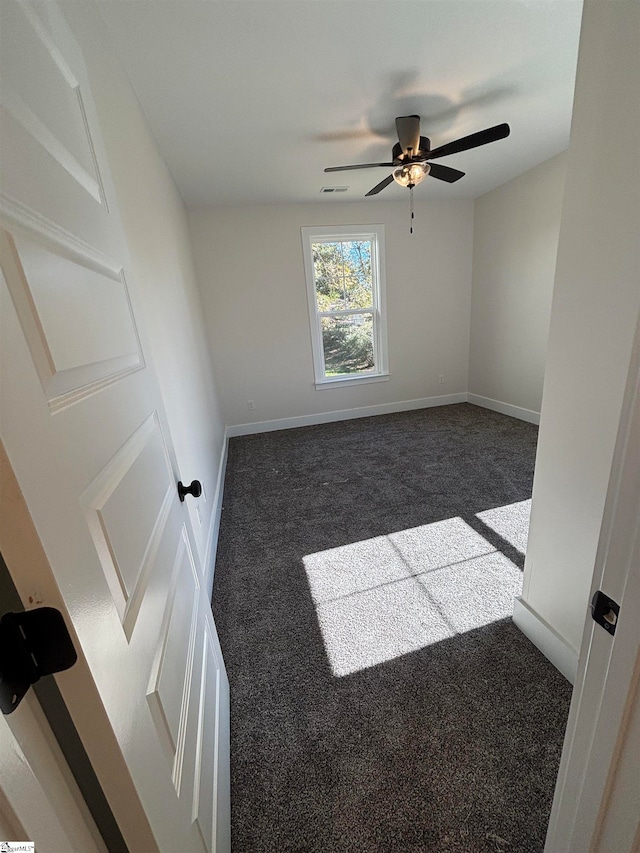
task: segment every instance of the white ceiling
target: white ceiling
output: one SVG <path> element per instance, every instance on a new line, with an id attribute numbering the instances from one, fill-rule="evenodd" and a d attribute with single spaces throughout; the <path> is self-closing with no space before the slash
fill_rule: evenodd
<path id="1" fill-rule="evenodd" d="M 110 0 L 99 4 L 100 12 L 184 199 L 189 206 L 249 203 L 356 201 L 390 172 L 381 168 L 324 175 L 325 166 L 390 160 L 395 116 L 416 113 L 422 116 L 421 134 L 431 137 L 432 147 L 504 121 L 511 125 L 511 137 L 440 161 L 468 173 L 455 186 L 430 178 L 415 190 L 424 199 L 477 197 L 568 147 L 582 0 L 279 0 Z M 381 202 L 402 199 L 407 190 L 393 183 L 375 199 Z M 322 186 L 349 185 L 348 194 L 320 196 Z"/>

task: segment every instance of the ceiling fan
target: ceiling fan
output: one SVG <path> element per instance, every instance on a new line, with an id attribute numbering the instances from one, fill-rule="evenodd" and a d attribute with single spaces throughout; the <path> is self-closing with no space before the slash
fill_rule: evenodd
<path id="1" fill-rule="evenodd" d="M 505 123 L 474 133 L 431 150 L 429 138 L 420 136 L 420 117 L 416 115 L 398 117 L 395 119 L 398 141 L 392 149 L 392 160 L 389 162 L 330 167 L 323 169 L 327 172 L 376 167 L 394 167 L 394 172 L 366 193 L 367 197 L 377 194 L 394 181 L 411 190 L 428 175 L 452 184 L 463 177 L 465 173 L 445 165 L 428 162 L 435 159 L 478 147 L 507 137 L 510 133 L 510 126 Z"/>

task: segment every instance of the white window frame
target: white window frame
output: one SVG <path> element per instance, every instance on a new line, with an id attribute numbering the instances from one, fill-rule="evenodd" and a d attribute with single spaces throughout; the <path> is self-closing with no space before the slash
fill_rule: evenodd
<path id="1" fill-rule="evenodd" d="M 301 228 L 314 369 L 316 389 L 384 381 L 389 379 L 386 303 L 384 225 L 343 225 L 339 226 L 310 226 Z M 337 240 L 366 240 L 371 242 L 372 288 L 372 308 L 320 312 L 317 306 L 312 244 L 320 242 L 333 242 Z M 322 318 L 328 316 L 346 316 L 372 313 L 373 328 L 374 369 L 365 373 L 326 377 L 321 324 Z"/>

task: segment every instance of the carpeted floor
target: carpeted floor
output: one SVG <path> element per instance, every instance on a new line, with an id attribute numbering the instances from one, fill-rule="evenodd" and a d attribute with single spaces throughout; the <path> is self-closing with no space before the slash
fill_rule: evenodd
<path id="1" fill-rule="evenodd" d="M 570 698 L 570 685 L 510 622 L 512 599 L 520 588 L 537 433 L 535 426 L 467 404 L 231 439 L 216 567 L 213 608 L 231 686 L 232 836 L 234 853 L 313 851 L 343 853 L 488 853 L 542 851 Z"/>

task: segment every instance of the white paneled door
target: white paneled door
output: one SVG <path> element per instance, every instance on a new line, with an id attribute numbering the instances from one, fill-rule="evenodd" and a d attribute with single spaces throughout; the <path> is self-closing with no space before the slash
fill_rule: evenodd
<path id="1" fill-rule="evenodd" d="M 224 851 L 229 850 L 228 684 L 187 514 L 175 489 L 179 475 L 142 323 L 142 304 L 131 276 L 125 240 L 80 51 L 57 8 L 51 3 L 2 1 L 0 8 L 0 154 L 0 235 L 2 304 L 2 441 L 45 553 L 46 567 L 22 571 L 8 564 L 25 602 L 60 605 L 73 632 L 80 659 L 75 668 L 59 678 L 60 687 L 132 852 L 153 850 Z"/>

